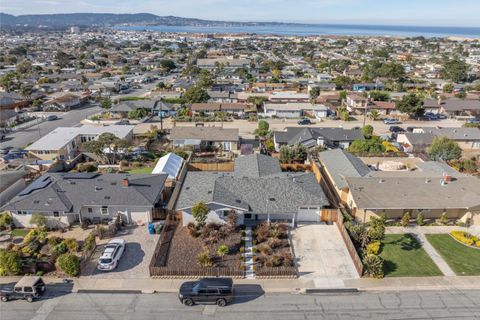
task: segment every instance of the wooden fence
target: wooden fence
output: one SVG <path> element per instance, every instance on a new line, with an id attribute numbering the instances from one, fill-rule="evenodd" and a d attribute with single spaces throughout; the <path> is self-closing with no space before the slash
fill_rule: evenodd
<path id="1" fill-rule="evenodd" d="M 211 268 L 197 268 L 193 267 L 189 269 L 182 269 L 167 267 L 162 267 L 150 266 L 150 276 L 158 278 L 186 278 L 209 277 L 223 277 L 244 278 L 244 271 L 238 268 L 213 267 Z"/>
<path id="2" fill-rule="evenodd" d="M 161 232 L 160 238 L 158 241 L 151 259 L 149 269 L 150 267 L 150 275 L 153 276 L 155 275 L 156 268 L 163 267 L 167 265 L 168 260 L 168 256 L 170 248 L 176 229 L 180 223 L 173 218 L 172 216 L 167 219 Z"/>
<path id="3" fill-rule="evenodd" d="M 229 162 L 213 162 L 209 163 L 199 162 L 193 162 L 189 163 L 188 168 L 191 171 L 224 171 L 229 172 L 233 171 L 234 167 L 234 163 L 231 161 L 227 161 Z"/>
<path id="4" fill-rule="evenodd" d="M 295 267 L 277 267 L 273 268 L 263 267 L 262 268 L 258 268 L 255 272 L 255 277 L 258 279 L 267 279 L 271 278 L 275 279 L 282 278 L 297 278 L 298 275 L 296 270 Z"/>
<path id="5" fill-rule="evenodd" d="M 364 275 L 363 274 L 364 267 L 362 262 L 350 237 L 350 236 L 344 225 L 344 220 L 343 216 L 341 212 L 338 212 L 337 217 L 336 224 L 342 237 L 345 244 L 352 260 L 359 275 L 360 276 Z"/>

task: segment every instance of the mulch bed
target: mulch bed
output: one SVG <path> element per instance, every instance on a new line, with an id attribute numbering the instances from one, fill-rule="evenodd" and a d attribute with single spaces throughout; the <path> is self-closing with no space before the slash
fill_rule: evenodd
<path id="1" fill-rule="evenodd" d="M 229 234 L 225 239 L 221 239 L 219 242 L 205 246 L 201 236 L 195 238 L 190 235 L 187 227 L 183 227 L 179 226 L 176 230 L 170 247 L 169 254 L 166 266 L 170 268 L 190 270 L 193 269 L 203 269 L 197 262 L 197 255 L 202 252 L 208 249 L 212 255 L 216 255 L 217 250 L 220 245 L 225 244 L 230 248 L 230 252 L 221 259 L 221 258 L 216 257 L 214 267 L 218 267 L 239 268 L 241 264 L 239 251 L 241 238 L 240 230 Z"/>

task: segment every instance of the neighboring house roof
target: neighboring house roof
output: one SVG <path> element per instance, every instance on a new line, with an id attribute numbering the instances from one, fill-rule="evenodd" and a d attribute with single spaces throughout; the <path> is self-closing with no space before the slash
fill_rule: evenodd
<path id="1" fill-rule="evenodd" d="M 405 136 L 408 140 L 412 146 L 428 146 L 434 141 L 432 140 L 436 137 L 432 134 L 428 133 L 414 133 L 408 132 L 403 134 L 405 135 Z"/>
<path id="2" fill-rule="evenodd" d="M 480 179 L 473 177 L 465 177 L 453 179 L 453 181 L 442 186 L 440 178 L 406 177 L 348 177 L 346 180 L 355 202 L 358 208 L 365 209 L 442 209 L 471 208 L 480 206 Z"/>
<path id="3" fill-rule="evenodd" d="M 341 149 L 335 149 L 318 153 L 318 158 L 327 169 L 332 177 L 337 188 L 342 189 L 348 186 L 345 179 L 348 177 L 362 177 L 371 172 L 370 168 L 357 157 Z"/>
<path id="4" fill-rule="evenodd" d="M 17 112 L 15 110 L 9 109 L 5 109 L 0 112 L 0 121 L 6 121 L 16 117 L 17 116 Z"/>
<path id="5" fill-rule="evenodd" d="M 289 145 L 293 145 L 298 143 L 307 144 L 312 140 L 315 140 L 315 144 L 318 138 L 322 138 L 327 141 L 332 142 L 341 142 L 348 141 L 363 140 L 364 137 L 360 130 L 354 129 L 332 128 L 327 128 L 323 127 L 319 128 L 307 127 L 308 128 L 296 127 L 288 127 L 283 131 L 274 131 L 275 142 L 280 143 L 284 143 Z"/>
<path id="6" fill-rule="evenodd" d="M 183 158 L 173 153 L 168 153 L 168 154 L 160 158 L 154 168 L 151 174 L 158 174 L 163 173 L 168 174 L 168 178 L 172 179 L 176 179 L 182 167 L 184 160 Z"/>
<path id="7" fill-rule="evenodd" d="M 234 176 L 238 178 L 241 177 L 261 177 L 279 173 L 283 172 L 281 170 L 279 159 L 260 154 L 253 154 L 251 155 L 237 158 L 235 161 L 235 169 Z"/>
<path id="8" fill-rule="evenodd" d="M 452 98 L 454 99 L 449 99 L 444 102 L 443 106 L 444 110 L 448 112 L 468 110 L 473 110 L 480 111 L 480 101 L 478 100 L 464 99 L 460 99 Z"/>
<path id="9" fill-rule="evenodd" d="M 91 125 L 84 125 L 80 127 L 59 127 L 55 129 L 26 148 L 24 150 L 59 150 L 70 142 L 79 135 L 100 135 L 104 133 L 112 133 L 117 137 L 122 139 L 128 136 L 133 130 L 134 126 L 128 125 L 95 126 Z"/>
<path id="10" fill-rule="evenodd" d="M 193 103 L 191 106 L 191 110 L 194 111 L 211 111 L 230 110 L 244 110 L 245 108 L 245 104 L 239 103 Z"/>
<path id="11" fill-rule="evenodd" d="M 284 111 L 297 111 L 306 110 L 323 111 L 327 111 L 328 109 L 329 108 L 325 106 L 320 104 L 316 104 L 312 105 L 311 103 L 265 103 L 265 109 L 267 110 Z"/>
<path id="12" fill-rule="evenodd" d="M 133 111 L 139 109 L 141 109 L 152 110 L 154 106 L 156 103 L 156 101 L 148 100 L 139 100 L 137 101 L 125 101 L 113 106 L 110 110 L 110 111 L 117 112 L 126 112 Z"/>
<path id="13" fill-rule="evenodd" d="M 239 140 L 239 129 L 230 128 L 212 127 L 182 127 L 176 126 L 171 129 L 170 140 L 188 140 L 190 139 L 206 141 L 215 141 L 219 142 L 226 141 L 235 141 L 235 142 Z"/>
<path id="14" fill-rule="evenodd" d="M 435 136 L 443 136 L 453 140 L 464 141 L 473 141 L 480 140 L 480 129 L 476 128 L 422 128 L 423 132 L 431 134 Z"/>
<path id="15" fill-rule="evenodd" d="M 215 203 L 255 213 L 268 213 L 272 214 L 295 213 L 302 206 L 325 206 L 329 203 L 322 189 L 312 173 L 299 173 L 281 172 L 277 161 L 271 159 L 267 156 L 253 154 L 236 160 L 234 172 L 188 172 L 184 181 L 181 192 L 176 205 L 177 210 L 190 208 L 200 201 L 207 203 Z"/>
<path id="16" fill-rule="evenodd" d="M 2 208 L 8 210 L 24 210 L 41 212 L 48 211 L 62 211 L 70 213 L 79 213 L 81 208 L 85 206 L 123 206 L 127 207 L 138 206 L 152 206 L 157 202 L 163 189 L 167 174 L 148 175 L 77 173 L 49 173 L 40 177 L 22 191 Z M 125 187 L 122 183 L 123 179 L 129 179 L 129 186 Z"/>
<path id="17" fill-rule="evenodd" d="M 309 95 L 305 93 L 298 93 L 294 91 L 280 91 L 278 92 L 273 92 L 269 95 L 269 99 L 292 99 L 305 100 L 309 100 Z"/>
<path id="18" fill-rule="evenodd" d="M 4 170 L 0 171 L 0 193 L 7 189 L 8 188 L 17 181 L 21 179 L 28 174 L 28 171 L 24 170 L 20 170 L 10 171 Z"/>

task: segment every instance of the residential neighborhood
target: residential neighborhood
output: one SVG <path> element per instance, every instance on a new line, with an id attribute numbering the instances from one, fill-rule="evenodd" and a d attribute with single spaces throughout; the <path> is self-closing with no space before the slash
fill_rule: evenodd
<path id="1" fill-rule="evenodd" d="M 203 30 L 205 21 L 185 18 L 184 25 L 159 30 L 141 20 L 129 23 L 49 25 L 0 23 L 0 285 L 16 284 L 16 288 L 1 295 L 2 307 L 18 299 L 56 303 L 52 310 L 73 295 L 118 293 L 120 301 L 128 301 L 130 294 L 177 297 L 182 307 L 200 317 L 214 315 L 221 306 L 262 308 L 261 296 L 267 300 L 278 294 L 279 301 L 302 298 L 348 300 L 351 293 L 371 302 L 375 294 L 400 295 L 424 290 L 431 294 L 472 290 L 471 301 L 480 288 L 480 37 L 364 34 L 360 36 L 278 32 L 220 32 L 214 28 L 245 28 L 213 21 Z M 27 292 L 46 290 L 61 290 L 59 301 Z M 210 301 L 201 294 L 210 295 L 213 309 L 193 306 Z M 431 311 L 411 318 L 437 318 Z M 36 319 L 49 315 L 38 308 Z M 480 311 L 478 303 L 471 309 L 475 317 Z M 351 318 L 343 313 L 332 318 Z"/>

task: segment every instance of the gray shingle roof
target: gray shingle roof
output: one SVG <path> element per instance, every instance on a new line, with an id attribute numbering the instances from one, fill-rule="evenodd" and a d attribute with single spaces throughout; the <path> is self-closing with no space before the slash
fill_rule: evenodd
<path id="1" fill-rule="evenodd" d="M 239 158 L 235 162 L 235 169 L 233 173 L 227 172 L 188 172 L 184 181 L 176 207 L 178 210 L 191 207 L 200 201 L 207 203 L 214 202 L 228 206 L 242 209 L 249 212 L 279 214 L 297 212 L 300 206 L 327 206 L 329 203 L 320 186 L 312 173 L 294 173 L 282 172 L 278 160 L 264 155 L 254 154 Z"/>
<path id="2" fill-rule="evenodd" d="M 320 137 L 323 137 L 328 142 L 352 141 L 357 140 L 363 140 L 364 137 L 360 130 L 353 129 L 333 128 L 324 127 L 318 128 L 311 127 L 307 128 L 295 127 L 288 127 L 283 131 L 275 131 L 274 133 L 276 143 L 285 143 L 289 145 L 293 145 L 299 143 L 304 144 L 311 140 L 316 140 Z"/>
<path id="3" fill-rule="evenodd" d="M 155 204 L 164 188 L 164 183 L 167 177 L 167 174 L 149 175 L 139 175 L 119 174 L 87 175 L 67 173 L 49 173 L 39 178 L 48 180 L 45 186 L 27 193 L 22 192 L 5 205 L 3 209 L 10 210 L 53 211 L 61 211 L 78 213 L 83 206 L 95 205 L 141 206 L 151 206 Z M 125 178 L 129 178 L 129 187 L 124 187 L 121 180 Z"/>
<path id="4" fill-rule="evenodd" d="M 323 165 L 327 168 L 328 172 L 332 175 L 332 179 L 333 179 L 336 186 L 341 189 L 348 187 L 344 177 L 362 177 L 368 174 L 370 171 L 369 167 L 358 158 L 354 156 L 346 151 L 341 149 L 335 149 L 333 150 L 326 151 L 318 153 L 318 156 Z"/>
<path id="5" fill-rule="evenodd" d="M 454 179 L 453 181 L 442 186 L 440 182 L 441 178 L 435 178 L 429 179 L 421 177 L 385 177 L 379 178 L 354 177 L 346 179 L 354 200 L 358 208 L 365 209 L 427 209 L 472 208 L 480 206 L 480 179 L 473 177 L 465 177 Z"/>
<path id="6" fill-rule="evenodd" d="M 234 177 L 260 177 L 278 173 L 282 172 L 281 171 L 279 160 L 275 158 L 260 154 L 253 154 L 245 156 L 235 159 L 235 166 Z"/>
<path id="7" fill-rule="evenodd" d="M 239 129 L 228 128 L 212 127 L 182 127 L 176 126 L 171 129 L 170 139 L 173 140 L 198 139 L 204 141 L 239 141 Z"/>

